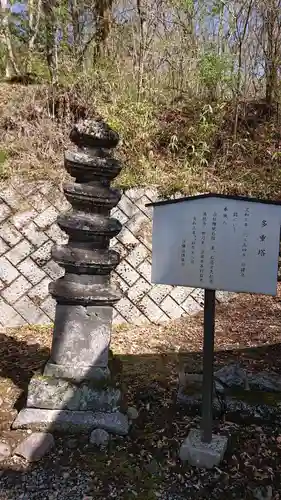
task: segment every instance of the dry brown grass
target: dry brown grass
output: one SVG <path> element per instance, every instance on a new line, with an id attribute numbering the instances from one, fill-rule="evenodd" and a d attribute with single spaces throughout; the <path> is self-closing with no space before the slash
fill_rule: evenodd
<path id="1" fill-rule="evenodd" d="M 68 142 L 68 127 L 59 126 L 54 120 L 48 107 L 49 96 L 47 87 L 41 86 L 23 87 L 1 84 L 0 89 L 0 99 L 1 103 L 0 114 L 0 132 L 1 150 L 5 152 L 7 160 L 1 164 L 1 173 L 2 180 L 18 174 L 31 180 L 40 179 L 56 179 L 65 175 L 63 169 L 63 148 Z"/>
<path id="2" fill-rule="evenodd" d="M 281 320 L 281 285 L 279 285 L 277 297 L 244 294 L 240 294 L 229 303 L 217 305 L 216 319 L 215 346 L 216 350 L 250 347 L 267 344 L 280 342 Z M 129 327 L 113 335 L 112 348 L 119 354 L 141 354 L 168 353 L 173 352 L 179 356 L 185 352 L 198 352 L 202 351 L 203 333 L 203 312 L 195 316 L 183 318 L 179 320 L 170 322 L 165 325 L 144 327 Z"/>
<path id="3" fill-rule="evenodd" d="M 71 127 L 77 118 L 87 116 L 101 116 L 120 133 L 122 139 L 116 153 L 123 160 L 124 168 L 116 182 L 122 188 L 137 186 L 157 185 L 164 196 L 168 196 L 178 191 L 188 194 L 209 191 L 281 199 L 281 142 L 275 110 L 271 115 L 265 113 L 260 102 L 245 103 L 239 122 L 237 137 L 233 139 L 233 105 L 229 103 L 217 103 L 210 105 L 203 102 L 192 100 L 177 105 L 147 100 L 138 104 L 132 94 L 125 95 L 126 88 L 115 86 L 104 88 L 105 83 L 99 83 L 100 89 L 95 79 L 89 78 L 51 92 L 47 85 L 22 86 L 5 84 L 0 84 L 0 176 L 2 180 L 19 174 L 29 179 L 50 179 L 56 181 L 64 179 L 63 156 L 64 149 L 70 146 L 69 135 Z"/>

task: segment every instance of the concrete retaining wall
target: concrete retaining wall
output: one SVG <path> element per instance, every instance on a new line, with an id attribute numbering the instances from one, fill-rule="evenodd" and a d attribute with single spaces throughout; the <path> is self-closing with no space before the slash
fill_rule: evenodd
<path id="1" fill-rule="evenodd" d="M 55 222 L 59 213 L 68 209 L 69 205 L 59 187 L 47 181 L 27 183 L 17 178 L 10 184 L 1 184 L 0 200 L 0 325 L 5 326 L 16 326 L 24 324 L 48 324 L 54 320 L 55 303 L 48 293 L 48 283 L 62 275 L 64 271 L 51 259 L 50 251 L 54 243 L 64 243 L 66 238 Z M 117 305 L 114 314 L 114 323 L 119 324 L 126 323 L 141 324 L 149 322 L 159 323 L 196 313 L 202 309 L 203 291 L 199 289 L 158 285 L 152 285 L 150 281 L 151 267 L 151 209 L 145 207 L 146 203 L 157 200 L 157 189 L 143 189 L 136 188 L 125 191 L 119 205 L 111 212 L 123 225 L 123 230 L 111 244 L 121 253 L 121 261 L 112 278 L 120 287 L 124 296 Z M 227 294 L 218 293 L 217 297 L 222 301 L 226 298 Z"/>

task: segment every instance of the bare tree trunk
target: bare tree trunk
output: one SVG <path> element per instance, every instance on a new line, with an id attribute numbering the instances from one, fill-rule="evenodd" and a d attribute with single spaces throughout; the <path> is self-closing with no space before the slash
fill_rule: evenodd
<path id="1" fill-rule="evenodd" d="M 94 62 L 102 55 L 102 51 L 106 49 L 106 43 L 110 30 L 112 19 L 112 8 L 113 0 L 95 0 L 94 7 L 96 18 L 96 29 L 94 39 L 95 44 L 94 51 Z"/>
<path id="2" fill-rule="evenodd" d="M 139 24 L 139 41 L 138 60 L 138 64 L 137 87 L 137 99 L 139 102 L 143 87 L 144 68 L 145 48 L 146 43 L 145 28 L 146 21 L 145 16 L 146 18 L 141 2 L 141 0 L 137 0 L 137 8 Z"/>
<path id="3" fill-rule="evenodd" d="M 266 65 L 265 63 L 266 71 L 266 101 L 271 109 L 274 100 L 277 88 L 277 81 L 278 65 L 280 57 L 280 11 L 279 13 L 280 6 L 280 2 L 274 3 L 274 0 L 270 0 L 268 6 L 265 11 L 265 26 L 267 42 L 266 55 Z"/>
<path id="4" fill-rule="evenodd" d="M 31 59 L 34 48 L 35 41 L 39 31 L 40 20 L 42 8 L 42 0 L 38 0 L 36 7 L 33 0 L 28 0 L 28 6 L 29 20 L 28 18 L 29 26 L 29 33 L 28 48 L 27 71 L 31 71 Z"/>
<path id="5" fill-rule="evenodd" d="M 80 42 L 80 38 L 81 32 L 80 34 L 79 12 L 79 8 L 77 4 L 77 0 L 70 0 L 70 12 L 72 24 L 73 34 L 73 51 L 75 56 L 77 57 L 80 48 L 79 46 Z"/>
<path id="6" fill-rule="evenodd" d="M 241 88 L 242 72 L 242 66 L 243 62 L 242 53 L 243 46 L 246 33 L 249 22 L 250 16 L 252 9 L 253 4 L 253 0 L 250 0 L 248 6 L 243 28 L 242 33 L 240 33 L 239 27 L 237 30 L 239 43 L 238 46 L 238 67 L 236 87 L 236 95 L 235 114 L 234 119 L 233 134 L 235 140 L 237 136 L 238 121 L 239 117 L 239 105 Z M 242 12 L 242 8 L 239 14 L 239 16 Z M 238 18 L 237 20 L 237 27 L 238 25 Z"/>
<path id="7" fill-rule="evenodd" d="M 10 30 L 9 19 L 9 8 L 7 0 L 0 0 L 1 10 L 1 21 L 3 37 L 6 48 L 6 68 L 5 72 L 6 74 L 6 78 L 10 78 L 15 75 L 20 75 L 20 71 L 18 67 L 14 53 L 12 39 Z"/>
<path id="8" fill-rule="evenodd" d="M 49 70 L 51 78 L 52 85 L 56 85 L 58 81 L 58 70 L 57 47 L 57 36 L 55 8 L 55 0 L 42 0 L 42 8 L 44 15 L 45 20 L 46 40 L 46 57 Z"/>
<path id="9" fill-rule="evenodd" d="M 222 59 L 223 51 L 223 26 L 225 10 L 225 6 L 223 2 L 220 7 L 219 18 L 219 23 L 217 39 L 217 47 L 218 57 Z M 215 95 L 216 98 L 221 98 L 222 94 L 222 86 L 219 85 L 219 82 L 216 82 Z"/>

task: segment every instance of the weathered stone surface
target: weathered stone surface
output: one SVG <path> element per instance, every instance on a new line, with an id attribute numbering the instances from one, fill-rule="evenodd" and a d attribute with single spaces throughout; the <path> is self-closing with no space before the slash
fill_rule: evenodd
<path id="1" fill-rule="evenodd" d="M 0 462 L 4 461 L 5 460 L 10 457 L 11 453 L 12 453 L 11 448 L 9 444 L 4 442 L 0 442 Z"/>
<path id="2" fill-rule="evenodd" d="M 61 378 L 73 381 L 73 382 L 80 383 L 84 380 L 89 380 L 89 381 L 105 383 L 110 379 L 110 372 L 108 367 L 101 367 L 82 365 L 78 366 L 68 365 L 61 365 L 48 362 L 44 369 L 44 376 L 49 377 Z"/>
<path id="3" fill-rule="evenodd" d="M 108 348 L 110 340 L 111 331 L 112 307 L 96 307 L 92 306 L 86 307 L 79 305 L 63 305 L 57 304 L 51 356 L 52 363 L 60 365 L 73 366 L 75 370 L 84 368 L 85 375 L 91 367 L 107 367 L 108 361 Z"/>
<path id="4" fill-rule="evenodd" d="M 246 390 L 256 390 L 274 392 L 281 392 L 281 377 L 278 373 L 274 372 L 260 372 L 254 373 L 248 372 L 239 366 L 239 364 L 231 364 L 225 366 L 219 370 L 215 371 L 215 377 L 228 387 L 238 387 L 242 388 Z"/>
<path id="5" fill-rule="evenodd" d="M 19 326 L 25 324 L 25 320 L 17 313 L 13 307 L 8 305 L 3 299 L 0 299 L 0 318 L 1 318 L 3 322 L 4 317 L 5 319 L 6 324 L 13 325 L 14 327 Z M 3 323 L 2 323 L 0 319 L 0 324 L 4 327 Z"/>
<path id="6" fill-rule="evenodd" d="M 247 376 L 245 371 L 237 364 L 230 364 L 232 365 L 227 365 L 220 369 L 216 371 L 214 375 L 218 379 L 224 384 L 229 387 L 240 387 L 244 388 L 247 383 Z"/>
<path id="7" fill-rule="evenodd" d="M 190 465 L 202 468 L 211 468 L 218 465 L 223 458 L 227 447 L 227 438 L 224 436 L 213 435 L 211 443 L 203 443 L 201 440 L 201 431 L 194 429 L 190 431 L 188 437 L 184 441 L 180 449 L 180 459 L 183 461 L 188 461 Z"/>
<path id="8" fill-rule="evenodd" d="M 215 372 L 213 402 L 213 411 L 215 416 L 219 416 L 223 413 L 229 419 L 240 422 L 268 423 L 281 421 L 281 391 L 279 391 L 280 378 L 278 374 L 274 373 L 248 373 L 237 365 L 229 365 Z M 183 374 L 181 373 L 177 398 L 178 403 L 186 407 L 193 413 L 201 412 L 202 396 L 202 374 Z"/>
<path id="9" fill-rule="evenodd" d="M 273 392 L 281 392 L 281 377 L 278 373 L 272 372 L 261 372 L 257 373 L 247 373 L 248 384 L 250 389 L 257 390 Z"/>
<path id="10" fill-rule="evenodd" d="M 185 386 L 180 387 L 177 394 L 177 403 L 182 406 L 183 406 L 189 411 L 193 414 L 197 414 L 201 412 L 202 398 L 202 385 L 200 382 L 200 388 L 199 385 L 196 391 L 193 387 L 190 392 L 188 388 Z M 222 405 L 221 407 L 220 401 L 217 397 L 216 393 L 214 391 L 213 398 L 213 412 L 215 416 L 220 415 L 222 411 Z M 223 401 L 225 404 L 225 399 Z"/>
<path id="11" fill-rule="evenodd" d="M 112 148 L 116 147 L 119 141 L 119 137 L 118 133 L 113 130 L 102 120 L 93 120 L 89 119 L 87 120 L 80 120 L 75 126 L 72 130 L 70 137 L 73 142 L 79 146 L 88 146 L 94 148 Z"/>
<path id="12" fill-rule="evenodd" d="M 73 387 L 67 381 L 58 379 L 53 379 L 45 377 L 35 377 L 30 381 L 28 389 L 27 407 L 42 408 L 59 409 L 63 408 L 69 402 L 73 396 Z"/>
<path id="13" fill-rule="evenodd" d="M 61 410 L 48 410 L 29 408 L 21 411 L 12 426 L 15 429 L 22 429 L 43 430 L 58 431 L 72 433 L 90 432 L 98 427 L 114 434 L 124 435 L 128 434 L 129 425 L 127 416 L 120 412 L 109 413 L 101 412 L 92 412 Z"/>
<path id="14" fill-rule="evenodd" d="M 252 390 L 274 392 L 281 392 L 281 377 L 278 373 L 274 372 L 257 372 L 255 373 L 249 372 L 243 369 L 237 364 L 230 364 L 215 372 L 215 378 L 223 383 L 226 387 L 238 387 L 242 388 L 246 390 Z"/>
<path id="15" fill-rule="evenodd" d="M 108 445 L 110 438 L 110 436 L 108 432 L 103 429 L 96 429 L 91 432 L 90 440 L 90 444 L 92 444 L 101 447 L 105 447 Z"/>
<path id="16" fill-rule="evenodd" d="M 267 393 L 259 391 L 242 391 L 232 395 L 222 395 L 221 398 L 214 396 L 213 403 L 213 413 L 215 417 L 220 417 L 223 413 L 227 419 L 240 423 L 267 423 L 267 424 L 280 422 L 281 416 L 281 397 L 276 398 L 276 393 Z M 201 393 L 195 394 L 189 396 L 178 392 L 178 403 L 184 407 L 193 414 L 201 414 L 202 397 Z"/>
<path id="17" fill-rule="evenodd" d="M 253 492 L 253 498 L 257 500 L 272 500 L 273 496 L 273 490 L 272 486 L 262 486 L 264 487 L 255 488 Z"/>
<path id="18" fill-rule="evenodd" d="M 86 383 L 83 383 L 78 386 L 71 383 L 65 380 L 46 377 L 34 377 L 30 382 L 28 390 L 27 407 L 31 408 L 54 409 L 80 410 L 85 411 L 115 411 L 120 408 L 121 392 L 118 388 L 111 387 L 107 387 L 99 389 L 90 386 Z"/>
<path id="19" fill-rule="evenodd" d="M 161 470 L 158 463 L 155 459 L 153 459 L 145 465 L 145 469 L 150 475 L 155 476 L 161 475 L 160 474 Z"/>
<path id="20" fill-rule="evenodd" d="M 53 448 L 55 444 L 53 436 L 49 433 L 36 432 L 27 437 L 14 451 L 14 454 L 20 456 L 24 458 L 28 461 L 38 461 Z"/>
<path id="21" fill-rule="evenodd" d="M 127 412 L 128 418 L 131 420 L 135 420 L 139 417 L 139 413 L 137 409 L 135 407 L 131 406 L 129 408 L 128 406 Z"/>
<path id="22" fill-rule="evenodd" d="M 182 370 L 179 375 L 178 403 L 189 404 L 192 399 L 197 399 L 201 400 L 203 377 L 203 373 L 189 373 Z M 225 386 L 216 378 L 214 378 L 214 392 L 213 397 L 216 398 L 216 394 L 224 392 Z"/>

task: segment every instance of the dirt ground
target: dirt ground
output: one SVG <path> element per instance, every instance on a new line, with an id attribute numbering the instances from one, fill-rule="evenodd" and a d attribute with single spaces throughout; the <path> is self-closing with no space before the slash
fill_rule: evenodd
<path id="1" fill-rule="evenodd" d="M 240 425 L 225 421 L 216 421 L 213 426 L 229 437 L 229 447 L 221 466 L 210 471 L 202 471 L 180 462 L 178 458 L 179 447 L 190 428 L 199 426 L 200 416 L 192 417 L 176 405 L 178 373 L 183 364 L 187 364 L 192 368 L 201 364 L 203 316 L 197 316 L 164 325 L 141 328 L 118 328 L 113 334 L 111 347 L 122 369 L 122 381 L 129 403 L 138 409 L 139 417 L 133 424 L 128 437 L 124 438 L 113 437 L 107 451 L 100 451 L 88 445 L 88 436 L 67 436 L 55 435 L 56 446 L 52 452 L 38 463 L 31 465 L 14 456 L 0 464 L 0 500 L 73 499 L 81 500 L 100 499 L 178 500 L 198 498 L 222 500 L 233 499 L 253 499 L 268 500 L 281 498 L 281 425 L 264 427 Z M 273 370 L 281 373 L 281 286 L 276 297 L 240 295 L 228 304 L 218 305 L 216 317 L 216 345 L 215 366 L 235 361 L 253 370 Z M 12 330 L 0 333 L 0 417 L 1 441 L 7 441 L 13 449 L 26 435 L 26 431 L 11 431 L 10 426 L 16 414 L 16 408 L 23 404 L 28 383 L 34 371 L 42 367 L 48 357 L 51 340 L 51 329 L 35 327 Z"/>

